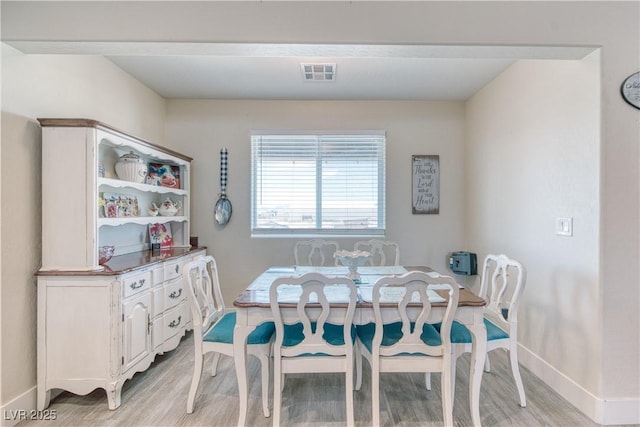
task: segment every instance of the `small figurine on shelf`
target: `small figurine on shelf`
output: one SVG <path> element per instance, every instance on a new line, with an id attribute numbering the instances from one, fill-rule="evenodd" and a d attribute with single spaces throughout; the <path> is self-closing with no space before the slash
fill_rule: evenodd
<path id="1" fill-rule="evenodd" d="M 147 210 L 148 216 L 154 217 L 158 215 L 159 211 L 158 207 L 154 204 L 156 203 L 152 203 L 152 207 Z"/>
<path id="2" fill-rule="evenodd" d="M 175 216 L 182 207 L 181 201 L 173 202 L 168 196 L 165 201 L 162 203 L 158 209 L 160 216 Z"/>

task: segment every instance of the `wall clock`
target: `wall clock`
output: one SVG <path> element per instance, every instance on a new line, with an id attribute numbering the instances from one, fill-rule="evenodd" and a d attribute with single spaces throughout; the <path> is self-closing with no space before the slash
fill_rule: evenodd
<path id="1" fill-rule="evenodd" d="M 626 102 L 638 109 L 640 109 L 640 72 L 636 72 L 625 79 L 621 87 L 621 93 Z"/>

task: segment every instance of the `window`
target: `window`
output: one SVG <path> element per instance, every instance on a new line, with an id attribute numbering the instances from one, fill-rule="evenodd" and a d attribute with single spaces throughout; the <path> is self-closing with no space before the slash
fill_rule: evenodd
<path id="1" fill-rule="evenodd" d="M 341 235 L 353 234 L 366 235 L 384 235 L 385 224 L 385 133 L 379 131 L 354 134 L 277 134 L 265 132 L 252 132 L 252 212 L 251 223 L 252 235 L 289 234 L 299 234 L 316 235 L 320 234 Z"/>

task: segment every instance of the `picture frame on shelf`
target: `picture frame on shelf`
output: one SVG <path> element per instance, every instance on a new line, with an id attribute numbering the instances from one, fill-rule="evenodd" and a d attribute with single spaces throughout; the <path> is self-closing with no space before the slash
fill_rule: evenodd
<path id="1" fill-rule="evenodd" d="M 148 168 L 148 175 L 146 183 L 152 185 L 157 185 L 170 188 L 181 189 L 180 176 L 180 170 L 179 166 L 159 163 L 149 163 Z"/>
<path id="2" fill-rule="evenodd" d="M 119 213 L 118 204 L 114 201 L 106 201 L 104 206 L 105 216 L 107 218 L 117 218 Z"/>
<path id="3" fill-rule="evenodd" d="M 151 247 L 154 248 L 155 245 L 159 245 L 159 249 L 168 249 L 173 247 L 173 239 L 172 234 L 171 227 L 169 223 L 156 223 L 149 225 L 149 234 Z"/>
<path id="4" fill-rule="evenodd" d="M 140 216 L 140 210 L 137 197 L 129 195 L 116 193 L 108 193 L 106 192 L 101 194 L 101 199 L 104 200 L 104 213 L 105 217 L 109 218 L 132 217 L 136 217 Z"/>

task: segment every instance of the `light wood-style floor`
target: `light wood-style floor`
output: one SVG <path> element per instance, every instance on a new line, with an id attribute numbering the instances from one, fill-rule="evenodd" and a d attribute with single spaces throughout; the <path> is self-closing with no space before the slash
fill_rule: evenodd
<path id="1" fill-rule="evenodd" d="M 56 420 L 42 421 L 23 421 L 17 426 L 217 426 L 236 426 L 238 416 L 237 385 L 233 363 L 230 358 L 221 358 L 216 377 L 209 377 L 209 354 L 205 360 L 205 366 L 193 415 L 186 413 L 187 395 L 192 374 L 193 348 L 193 335 L 189 332 L 176 350 L 158 357 L 152 366 L 145 372 L 137 374 L 124 384 L 121 407 L 111 412 L 108 408 L 104 390 L 96 390 L 83 397 L 64 392 L 52 400 L 49 410 L 55 410 Z M 527 394 L 527 408 L 521 408 L 518 403 L 518 394 L 511 377 L 506 353 L 496 351 L 491 353 L 492 371 L 483 375 L 480 412 L 484 426 L 577 426 L 584 427 L 597 425 L 523 367 L 521 371 Z M 283 393 L 282 426 L 345 426 L 344 376 L 337 374 L 308 374 L 304 375 L 287 375 Z M 424 377 L 420 374 L 383 374 L 381 381 L 381 422 L 387 426 L 443 426 L 440 395 L 439 374 L 433 374 L 431 391 L 424 389 Z M 454 419 L 457 426 L 471 426 L 471 419 L 468 404 L 468 376 L 469 356 L 465 355 L 459 359 L 454 410 Z M 272 426 L 272 419 L 263 417 L 260 398 L 259 365 L 256 359 L 249 357 L 250 393 L 247 426 Z M 354 392 L 356 426 L 367 426 L 371 425 L 371 412 L 370 371 L 367 362 L 363 361 L 363 385 L 360 391 Z"/>

